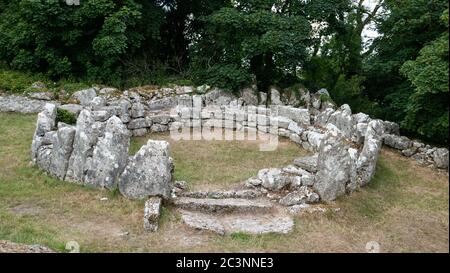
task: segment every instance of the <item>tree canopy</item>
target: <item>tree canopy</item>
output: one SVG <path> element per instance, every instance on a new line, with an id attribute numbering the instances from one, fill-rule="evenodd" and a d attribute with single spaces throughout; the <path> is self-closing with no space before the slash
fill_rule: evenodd
<path id="1" fill-rule="evenodd" d="M 68 5 L 62 0 L 0 0 L 0 65 L 5 68 L 33 73 L 40 73 L 54 80 L 68 78 L 76 80 L 123 86 L 156 83 L 160 77 L 176 77 L 188 79 L 197 84 L 207 84 L 223 88 L 231 92 L 255 84 L 259 92 L 267 92 L 272 85 L 284 88 L 300 84 L 314 91 L 326 87 L 337 104 L 349 103 L 354 110 L 368 113 L 376 117 L 399 122 L 404 133 L 415 135 L 434 142 L 448 143 L 448 1 L 442 0 L 242 0 L 80 0 L 80 5 Z M 374 40 L 363 36 L 370 30 L 377 32 Z"/>

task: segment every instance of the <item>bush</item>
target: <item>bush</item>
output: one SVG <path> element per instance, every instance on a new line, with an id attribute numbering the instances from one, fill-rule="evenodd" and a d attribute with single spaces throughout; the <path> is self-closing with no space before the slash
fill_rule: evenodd
<path id="1" fill-rule="evenodd" d="M 25 73 L 21 72 L 8 70 L 4 69 L 0 69 L 0 91 L 4 91 L 7 93 L 21 93 L 31 86 L 33 82 L 37 81 L 38 77 L 28 74 L 30 73 Z"/>
<path id="2" fill-rule="evenodd" d="M 72 125 L 76 124 L 77 119 L 75 115 L 72 113 L 66 110 L 58 108 L 57 110 L 56 123 L 61 122 Z"/>

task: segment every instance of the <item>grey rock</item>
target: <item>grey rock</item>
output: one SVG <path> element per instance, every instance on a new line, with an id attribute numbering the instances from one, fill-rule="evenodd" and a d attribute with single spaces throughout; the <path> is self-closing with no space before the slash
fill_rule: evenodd
<path id="1" fill-rule="evenodd" d="M 378 157 L 380 151 L 382 146 L 383 125 L 381 121 L 377 120 L 372 120 L 374 121 L 369 122 L 366 134 L 363 148 L 359 156 L 357 163 L 357 169 L 358 183 L 360 186 L 364 186 L 369 183 L 375 174 Z"/>
<path id="2" fill-rule="evenodd" d="M 299 108 L 295 108 L 290 106 L 278 106 L 277 109 L 277 115 L 285 117 L 290 119 L 300 124 L 305 126 L 309 126 L 311 123 L 309 111 L 306 109 Z"/>
<path id="3" fill-rule="evenodd" d="M 97 96 L 96 91 L 94 88 L 90 88 L 88 89 L 82 90 L 75 92 L 71 97 L 79 101 L 82 106 L 90 106 L 91 103 L 93 99 Z"/>
<path id="4" fill-rule="evenodd" d="M 144 220 L 144 230 L 151 232 L 155 232 L 158 230 L 161 207 L 162 203 L 162 199 L 158 197 L 152 197 L 145 202 L 144 215 L 143 222 Z"/>
<path id="5" fill-rule="evenodd" d="M 247 189 L 245 190 L 232 190 L 224 191 L 222 190 L 206 191 L 184 192 L 179 195 L 182 197 L 200 198 L 223 199 L 231 198 L 248 199 L 253 199 L 261 196 L 261 192 L 259 191 Z"/>
<path id="6" fill-rule="evenodd" d="M 53 149 L 52 145 L 42 145 L 37 149 L 36 156 L 36 164 L 41 170 L 48 171 L 50 168 L 52 156 Z"/>
<path id="7" fill-rule="evenodd" d="M 169 115 L 165 115 L 161 114 L 161 115 L 150 116 L 146 117 L 154 124 L 167 125 L 172 121 L 172 117 Z"/>
<path id="8" fill-rule="evenodd" d="M 168 125 L 154 124 L 150 127 L 150 131 L 153 132 L 157 132 L 155 133 L 161 132 L 165 132 L 169 130 L 169 126 Z"/>
<path id="9" fill-rule="evenodd" d="M 173 186 L 182 190 L 186 190 L 188 189 L 188 185 L 186 181 L 175 181 Z"/>
<path id="10" fill-rule="evenodd" d="M 400 128 L 399 124 L 398 124 L 394 122 L 387 121 L 383 121 L 384 126 L 384 130 L 386 134 L 400 135 Z"/>
<path id="11" fill-rule="evenodd" d="M 44 134 L 51 131 L 55 129 L 56 123 L 56 107 L 54 104 L 46 103 L 44 107 L 43 111 L 38 114 L 38 115 L 35 134 L 37 136 L 44 136 Z"/>
<path id="12" fill-rule="evenodd" d="M 290 206 L 307 203 L 314 203 L 318 202 L 320 198 L 318 194 L 312 191 L 307 187 L 306 186 L 302 186 L 297 190 L 289 193 L 281 199 L 280 199 L 279 203 L 284 206 Z"/>
<path id="13" fill-rule="evenodd" d="M 432 155 L 436 167 L 439 168 L 444 169 L 448 169 L 449 165 L 449 153 L 448 149 L 444 148 L 438 148 Z"/>
<path id="14" fill-rule="evenodd" d="M 146 128 L 142 128 L 140 129 L 135 129 L 131 131 L 133 137 L 140 137 L 144 136 L 148 133 L 148 129 Z"/>
<path id="15" fill-rule="evenodd" d="M 317 151 L 320 146 L 322 141 L 325 136 L 325 134 L 320 133 L 312 131 L 307 131 L 306 134 L 308 143 L 310 144 L 314 151 Z"/>
<path id="16" fill-rule="evenodd" d="M 40 100 L 34 100 L 26 97 L 18 96 L 10 95 L 12 96 L 0 96 L 0 112 L 12 112 L 29 114 L 32 113 L 38 113 L 44 110 L 45 106 L 47 102 Z M 55 105 L 59 105 L 59 102 L 51 101 L 50 103 Z"/>
<path id="17" fill-rule="evenodd" d="M 145 117 L 146 109 L 144 104 L 140 102 L 135 102 L 137 103 L 133 103 L 131 107 L 131 117 L 135 119 L 138 118 Z"/>
<path id="18" fill-rule="evenodd" d="M 286 176 L 282 175 L 281 169 L 275 168 L 272 168 L 268 169 L 263 169 L 258 172 L 258 177 L 262 182 L 262 186 L 266 189 L 275 191 L 280 190 L 286 186 L 290 183 L 290 181 Z"/>
<path id="19" fill-rule="evenodd" d="M 83 106 L 76 104 L 67 104 L 63 105 L 57 107 L 60 109 L 62 109 L 67 111 L 71 113 L 77 117 L 83 108 Z"/>
<path id="20" fill-rule="evenodd" d="M 177 105 L 179 106 L 188 107 L 193 107 L 193 105 L 192 96 L 186 95 L 180 95 L 182 96 L 178 96 L 178 101 Z"/>
<path id="21" fill-rule="evenodd" d="M 169 109 L 174 107 L 177 106 L 178 102 L 178 98 L 176 97 L 166 97 L 161 99 L 155 100 L 151 100 L 153 101 L 148 102 L 148 107 L 150 111 L 166 109 Z"/>
<path id="22" fill-rule="evenodd" d="M 187 210 L 195 210 L 199 211 L 220 213 L 231 212 L 267 212 L 271 210 L 273 206 L 270 202 L 264 199 L 260 200 L 259 199 L 251 200 L 247 199 L 227 198 L 223 199 L 201 198 L 178 197 L 172 201 L 176 207 Z"/>
<path id="23" fill-rule="evenodd" d="M 253 88 L 244 88 L 241 92 L 241 97 L 244 101 L 246 105 L 258 105 L 258 96 L 255 89 Z"/>
<path id="24" fill-rule="evenodd" d="M 338 197 L 344 195 L 346 190 L 346 185 L 349 181 L 350 177 L 350 156 L 348 152 L 348 148 L 344 141 L 344 137 L 338 132 L 329 130 L 327 133 L 320 146 L 318 155 L 316 181 L 314 184 L 314 188 L 324 202 L 334 201 Z"/>
<path id="25" fill-rule="evenodd" d="M 151 196 L 159 196 L 166 199 L 170 198 L 173 166 L 172 160 L 169 155 L 169 143 L 164 141 L 157 141 L 149 140 L 146 145 L 142 146 L 140 150 L 135 155 L 129 159 L 128 164 L 120 177 L 119 184 L 119 190 L 124 196 L 135 199 L 139 199 Z"/>
<path id="26" fill-rule="evenodd" d="M 297 134 L 290 134 L 289 137 L 291 141 L 300 145 L 302 144 L 302 141 L 299 135 Z"/>
<path id="27" fill-rule="evenodd" d="M 290 122 L 287 129 L 291 131 L 293 133 L 298 134 L 296 135 L 301 135 L 303 133 L 304 129 L 298 125 L 298 124 L 294 122 Z"/>
<path id="28" fill-rule="evenodd" d="M 73 149 L 73 144 L 75 133 L 76 132 L 75 127 L 71 126 L 66 126 L 58 129 L 55 143 L 54 143 L 51 161 L 51 165 L 49 167 L 48 171 L 59 179 L 64 180 L 68 166 L 70 157 L 72 153 Z"/>
<path id="29" fill-rule="evenodd" d="M 127 124 L 128 129 L 133 130 L 145 128 L 149 128 L 153 124 L 151 120 L 148 118 L 137 118 L 132 120 Z"/>
<path id="30" fill-rule="evenodd" d="M 99 136 L 102 129 L 99 124 L 95 122 L 91 112 L 87 110 L 82 110 L 77 120 L 75 138 L 74 136 L 73 150 L 72 154 L 69 160 L 69 164 L 66 176 L 67 181 L 82 183 L 85 172 L 87 158 L 92 154 L 93 147 L 97 141 L 98 136 Z"/>
<path id="31" fill-rule="evenodd" d="M 91 185 L 104 188 L 112 189 L 116 187 L 118 183 L 118 178 L 125 168 L 127 163 L 129 146 L 130 144 L 130 133 L 117 116 L 112 116 L 106 123 L 104 136 L 99 138 L 97 144 L 94 149 L 92 158 L 89 162 L 84 180 L 85 184 Z"/>
<path id="32" fill-rule="evenodd" d="M 411 147 L 412 143 L 407 137 L 403 136 L 399 136 L 391 134 L 385 134 L 384 137 L 384 144 L 390 147 L 400 150 L 405 150 Z"/>
<path id="33" fill-rule="evenodd" d="M 99 110 L 107 104 L 106 98 L 97 96 L 90 102 L 89 106 L 91 106 L 93 110 Z"/>
<path id="34" fill-rule="evenodd" d="M 353 126 L 352 113 L 350 107 L 346 104 L 344 104 L 336 111 L 332 114 L 331 115 L 328 121 L 328 123 L 330 123 L 336 126 L 345 136 L 345 137 L 350 138 L 353 136 Z"/>
<path id="35" fill-rule="evenodd" d="M 316 117 L 315 124 L 319 126 L 325 127 L 327 123 L 328 123 L 331 116 L 334 112 L 334 110 L 330 108 L 328 108 L 318 114 Z"/>
<path id="36" fill-rule="evenodd" d="M 295 165 L 309 172 L 315 173 L 318 169 L 318 154 L 313 154 L 315 155 L 309 156 L 296 158 L 294 161 L 294 165 Z"/>
<path id="37" fill-rule="evenodd" d="M 281 99 L 281 96 L 280 91 L 279 91 L 275 88 L 271 88 L 270 91 L 270 96 L 271 100 L 270 101 L 272 105 L 284 105 L 284 104 Z"/>
<path id="38" fill-rule="evenodd" d="M 195 212 L 182 211 L 181 214 L 181 218 L 184 223 L 188 226 L 195 229 L 202 230 L 211 231 L 218 234 L 223 235 L 225 234 L 225 229 L 222 223 L 217 219 L 216 218 L 206 214 Z"/>
<path id="39" fill-rule="evenodd" d="M 53 93 L 49 92 L 31 92 L 29 95 L 30 98 L 39 100 L 50 101 L 54 99 L 55 97 L 55 95 Z"/>

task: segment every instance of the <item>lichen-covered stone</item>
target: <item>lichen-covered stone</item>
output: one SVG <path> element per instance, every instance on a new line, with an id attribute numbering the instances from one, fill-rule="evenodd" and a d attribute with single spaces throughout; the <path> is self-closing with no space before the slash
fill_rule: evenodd
<path id="1" fill-rule="evenodd" d="M 115 188 L 118 183 L 118 178 L 123 171 L 127 163 L 129 146 L 130 144 L 130 134 L 126 127 L 117 116 L 112 116 L 106 123 L 104 136 L 100 137 L 93 151 L 93 155 L 88 162 L 86 168 L 87 170 L 84 179 L 85 184 L 111 189 Z"/>
<path id="2" fill-rule="evenodd" d="M 128 164 L 120 177 L 119 184 L 120 191 L 124 196 L 135 199 L 139 199 L 151 196 L 159 196 L 168 199 L 171 195 L 171 187 L 173 164 L 169 154 L 169 143 L 165 141 L 157 141 L 149 140 L 146 145 L 142 146 L 140 150 L 133 156 L 129 159 Z"/>

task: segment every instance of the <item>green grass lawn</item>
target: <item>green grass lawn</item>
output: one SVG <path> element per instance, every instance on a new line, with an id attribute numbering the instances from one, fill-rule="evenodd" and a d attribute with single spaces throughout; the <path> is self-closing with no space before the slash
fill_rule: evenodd
<path id="1" fill-rule="evenodd" d="M 254 236 L 238 234 L 224 237 L 188 229 L 181 223 L 179 215 L 170 207 L 164 208 L 159 231 L 150 235 L 142 230 L 143 201 L 132 201 L 107 191 L 92 189 L 56 180 L 44 174 L 36 168 L 29 165 L 31 140 L 34 131 L 36 116 L 0 113 L 0 240 L 8 240 L 21 243 L 45 245 L 62 252 L 67 241 L 77 241 L 84 252 L 116 251 L 147 252 L 201 251 L 304 252 L 364 252 L 366 243 L 370 241 L 380 242 L 382 252 L 449 252 L 449 187 L 447 174 L 422 167 L 390 150 L 383 150 L 375 178 L 369 186 L 336 202 L 341 211 L 319 216 L 297 216 L 295 231 L 288 235 L 271 235 Z M 227 187 L 252 175 L 260 168 L 285 165 L 304 152 L 291 143 L 282 141 L 280 151 L 271 153 L 257 151 L 255 143 L 219 142 L 181 142 L 172 144 L 172 153 L 175 163 L 175 178 L 188 181 L 193 189 Z M 145 143 L 146 138 L 137 138 L 132 141 L 132 153 Z M 166 135 L 154 135 L 155 139 L 168 139 Z M 100 200 L 107 196 L 107 201 Z"/>

